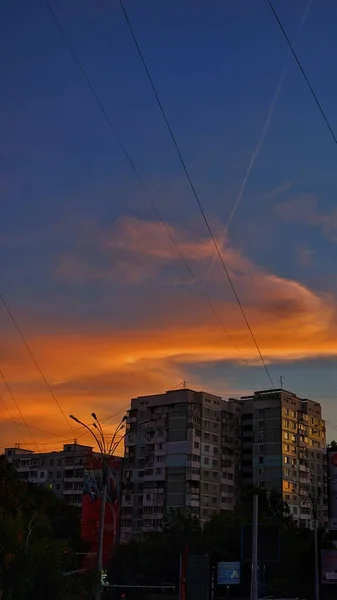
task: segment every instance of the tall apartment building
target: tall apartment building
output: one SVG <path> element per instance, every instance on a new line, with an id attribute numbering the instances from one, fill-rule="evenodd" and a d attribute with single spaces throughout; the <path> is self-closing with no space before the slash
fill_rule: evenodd
<path id="1" fill-rule="evenodd" d="M 121 529 L 121 541 L 125 542 L 132 537 L 136 537 L 149 530 L 159 528 L 167 508 L 187 509 L 204 521 L 220 510 L 228 510 L 234 507 L 236 488 L 239 481 L 241 456 L 241 416 L 242 406 L 239 400 L 226 401 L 219 397 L 205 392 L 198 392 L 188 389 L 180 389 L 156 395 L 139 397 L 132 400 L 127 422 L 127 435 L 125 441 L 125 455 L 123 479 Z"/>
<path id="2" fill-rule="evenodd" d="M 92 447 L 79 444 L 75 442 L 72 444 L 67 444 L 63 446 L 63 450 L 44 453 L 39 453 L 29 450 L 22 449 L 18 446 L 11 448 L 6 448 L 5 453 L 6 459 L 11 462 L 18 472 L 21 478 L 35 484 L 42 485 L 50 489 L 58 496 L 62 498 L 70 504 L 74 505 L 81 506 L 86 463 L 95 455 Z"/>
<path id="3" fill-rule="evenodd" d="M 294 520 L 312 527 L 313 512 L 312 505 L 308 491 L 314 499 L 318 498 L 318 519 L 321 524 L 327 523 L 326 458 L 326 448 L 325 423 L 322 419 L 321 405 L 317 402 L 297 397 L 294 393 L 281 389 L 258 391 L 251 396 L 241 398 L 242 410 L 242 481 L 262 487 L 269 491 L 274 489 L 280 492 L 289 505 Z"/>

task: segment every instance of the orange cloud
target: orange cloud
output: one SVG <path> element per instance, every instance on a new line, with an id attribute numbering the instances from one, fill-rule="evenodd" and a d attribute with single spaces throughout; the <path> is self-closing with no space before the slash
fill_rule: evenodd
<path id="1" fill-rule="evenodd" d="M 177 290 L 169 286 L 164 288 L 159 303 L 157 294 L 149 293 L 146 297 L 147 317 L 134 327 L 121 322 L 113 327 L 105 324 L 94 331 L 68 324 L 68 332 L 52 329 L 52 324 L 34 323 L 34 336 L 28 340 L 34 353 L 66 414 L 73 413 L 86 422 L 92 410 L 104 415 L 121 411 L 133 396 L 171 389 L 188 376 L 188 364 L 195 365 L 226 361 L 240 362 L 240 356 L 202 298 L 198 286 L 190 286 Z M 251 326 L 267 362 L 337 355 L 336 335 L 335 302 L 333 297 L 318 294 L 298 282 L 279 277 L 261 269 L 226 242 L 224 253 Z M 59 439 L 69 439 L 72 434 L 18 338 L 10 335 L 2 349 L 3 370 L 28 422 L 40 428 L 59 433 Z M 150 257 L 155 271 L 160 274 L 165 263 L 177 260 L 174 247 L 169 246 L 159 224 L 125 219 L 118 223 L 114 232 L 102 236 L 102 245 L 107 252 L 122 251 L 145 262 L 145 257 Z M 207 284 L 207 295 L 245 358 L 257 365 L 257 354 L 237 305 L 230 294 L 221 269 L 217 265 L 211 285 Z M 198 263 L 212 260 L 213 249 L 208 240 L 197 238 L 181 229 L 173 229 L 173 234 L 188 259 Z M 4 445 L 19 439 L 8 419 L 4 426 L 0 423 L 1 438 Z M 10 397 L 2 385 L 1 392 L 16 421 L 21 421 Z M 206 387 L 212 391 L 212 381 L 204 382 L 195 375 L 188 385 Z M 36 437 L 43 444 L 52 443 L 46 434 L 36 431 Z M 136 292 L 130 299 L 131 309 L 138 306 L 139 296 Z M 224 380 L 224 396 L 230 391 Z M 261 376 L 261 387 L 266 385 L 265 379 Z M 226 291 L 222 301 L 220 290 Z M 85 434 L 82 439 L 89 443 Z M 84 433 L 76 429 L 78 435 Z"/>

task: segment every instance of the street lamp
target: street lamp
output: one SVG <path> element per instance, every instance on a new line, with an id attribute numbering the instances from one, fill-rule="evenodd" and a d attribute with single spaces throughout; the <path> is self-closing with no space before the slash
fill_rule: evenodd
<path id="1" fill-rule="evenodd" d="M 124 439 L 125 435 L 120 439 L 116 441 L 116 438 L 120 431 L 125 427 L 124 422 L 128 415 L 124 415 L 121 421 L 116 428 L 109 445 L 108 446 L 101 423 L 94 412 L 90 414 L 94 420 L 93 424 L 94 430 L 92 429 L 86 424 L 73 415 L 69 415 L 70 418 L 85 428 L 91 435 L 94 439 L 100 451 L 102 470 L 102 497 L 100 511 L 97 557 L 97 569 L 100 579 L 96 594 L 96 600 L 100 600 L 101 598 L 102 586 L 101 581 L 103 561 L 103 546 L 104 536 L 105 514 L 107 495 L 108 480 L 109 458 L 114 453 L 122 439 Z M 117 535 L 115 531 L 113 535 Z"/>

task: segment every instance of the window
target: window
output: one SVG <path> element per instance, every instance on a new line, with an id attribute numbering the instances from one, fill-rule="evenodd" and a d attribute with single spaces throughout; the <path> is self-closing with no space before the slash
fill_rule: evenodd
<path id="1" fill-rule="evenodd" d="M 52 466 L 54 465 L 54 459 L 50 459 L 49 461 L 49 465 Z"/>
<path id="2" fill-rule="evenodd" d="M 195 449 L 199 449 L 200 447 L 200 443 L 198 442 L 194 442 L 194 447 Z"/>
<path id="3" fill-rule="evenodd" d="M 284 432 L 284 438 L 285 440 L 289 440 L 289 433 L 288 432 Z"/>
<path id="4" fill-rule="evenodd" d="M 156 474 L 159 475 L 162 473 L 162 468 L 156 468 Z"/>
<path id="5" fill-rule="evenodd" d="M 210 446 L 208 445 L 204 445 L 204 450 L 207 452 L 211 451 L 210 450 Z"/>
<path id="6" fill-rule="evenodd" d="M 207 457 L 205 457 L 204 460 L 204 464 L 209 464 L 210 462 L 209 458 Z"/>
<path id="7" fill-rule="evenodd" d="M 263 456 L 259 456 L 259 464 L 263 464 Z"/>
<path id="8" fill-rule="evenodd" d="M 62 459 L 58 459 L 57 462 L 58 466 L 62 466 Z"/>
<path id="9" fill-rule="evenodd" d="M 290 457 L 286 456 L 284 458 L 284 463 L 286 464 L 290 464 Z"/>
<path id="10" fill-rule="evenodd" d="M 61 489 L 61 484 L 60 483 L 56 483 L 56 489 L 59 490 Z"/>
<path id="11" fill-rule="evenodd" d="M 45 476 L 45 474 L 42 470 L 40 473 L 40 478 L 44 478 Z"/>
<path id="12" fill-rule="evenodd" d="M 146 500 L 149 501 L 151 500 L 151 494 L 147 493 L 146 496 Z"/>
<path id="13" fill-rule="evenodd" d="M 59 471 L 57 471 L 56 476 L 57 479 L 61 479 L 61 472 Z"/>

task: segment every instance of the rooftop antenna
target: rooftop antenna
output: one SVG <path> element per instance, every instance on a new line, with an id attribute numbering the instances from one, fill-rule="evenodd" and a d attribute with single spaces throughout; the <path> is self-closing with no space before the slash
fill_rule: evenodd
<path id="1" fill-rule="evenodd" d="M 183 389 L 186 389 L 186 383 L 187 383 L 184 379 L 183 384 Z"/>
<path id="2" fill-rule="evenodd" d="M 283 389 L 283 383 L 284 379 L 282 375 L 280 377 L 280 387 L 282 391 Z"/>

